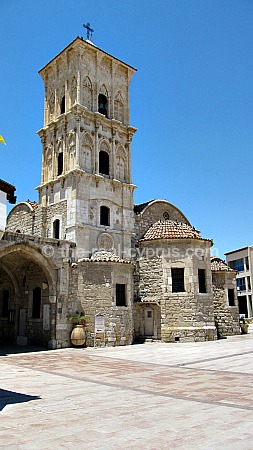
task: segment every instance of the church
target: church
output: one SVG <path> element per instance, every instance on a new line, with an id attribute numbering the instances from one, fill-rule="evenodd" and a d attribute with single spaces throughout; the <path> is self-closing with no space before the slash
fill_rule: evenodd
<path id="1" fill-rule="evenodd" d="M 213 340 L 222 335 L 239 334 L 239 318 L 235 278 L 236 273 L 219 258 L 210 258 L 211 240 L 203 237 L 178 208 L 165 200 L 152 200 L 135 206 L 133 197 L 136 186 L 132 183 L 131 142 L 137 129 L 130 125 L 129 87 L 136 69 L 95 46 L 90 40 L 77 37 L 39 72 L 45 87 L 43 128 L 38 131 L 42 148 L 41 182 L 38 188 L 38 202 L 27 200 L 16 204 L 8 215 L 5 231 L 0 241 L 0 343 L 12 343 L 44 346 L 52 349 L 69 347 L 72 326 L 67 317 L 77 311 L 84 313 L 87 318 L 86 331 L 86 345 L 128 345 L 140 340 L 159 340 L 163 342 L 187 342 Z M 102 329 L 97 328 L 95 319 L 102 318 Z"/>

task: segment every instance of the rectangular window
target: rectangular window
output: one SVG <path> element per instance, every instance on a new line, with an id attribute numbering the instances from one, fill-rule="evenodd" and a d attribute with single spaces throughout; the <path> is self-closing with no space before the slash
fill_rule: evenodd
<path id="1" fill-rule="evenodd" d="M 248 290 L 251 290 L 251 280 L 249 276 L 248 275 L 247 280 Z"/>
<path id="2" fill-rule="evenodd" d="M 235 306 L 235 300 L 234 293 L 234 289 L 228 289 L 228 300 L 229 306 Z"/>
<path id="3" fill-rule="evenodd" d="M 199 288 L 199 292 L 202 293 L 206 293 L 206 282 L 205 269 L 198 269 L 198 274 Z"/>
<path id="4" fill-rule="evenodd" d="M 244 271 L 244 263 L 243 258 L 240 259 L 232 261 L 229 262 L 229 266 L 233 269 L 237 271 Z"/>
<path id="5" fill-rule="evenodd" d="M 101 206 L 100 209 L 100 225 L 110 226 L 110 210 L 109 208 L 105 206 Z"/>
<path id="6" fill-rule="evenodd" d="M 246 270 L 249 270 L 249 260 L 248 256 L 246 257 L 245 258 L 245 262 Z"/>
<path id="7" fill-rule="evenodd" d="M 116 284 L 116 306 L 127 306 L 126 303 L 126 285 L 124 284 Z"/>
<path id="8" fill-rule="evenodd" d="M 182 268 L 172 268 L 172 292 L 183 292 L 185 291 L 184 284 L 184 269 Z"/>
<path id="9" fill-rule="evenodd" d="M 242 291 L 246 290 L 245 278 L 244 277 L 242 278 L 238 278 L 236 281 L 237 285 L 237 289 L 238 291 Z"/>

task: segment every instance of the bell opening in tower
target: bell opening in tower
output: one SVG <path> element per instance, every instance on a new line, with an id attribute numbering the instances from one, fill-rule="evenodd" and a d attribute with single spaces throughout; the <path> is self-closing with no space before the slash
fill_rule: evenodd
<path id="1" fill-rule="evenodd" d="M 64 114 L 65 112 L 65 96 L 63 96 L 61 102 L 61 114 Z"/>
<path id="2" fill-rule="evenodd" d="M 60 152 L 58 155 L 58 167 L 57 174 L 58 176 L 62 174 L 63 170 L 63 152 Z"/>
<path id="3" fill-rule="evenodd" d="M 101 94 L 99 94 L 98 99 L 98 112 L 108 117 L 107 110 L 107 99 L 105 95 Z"/>

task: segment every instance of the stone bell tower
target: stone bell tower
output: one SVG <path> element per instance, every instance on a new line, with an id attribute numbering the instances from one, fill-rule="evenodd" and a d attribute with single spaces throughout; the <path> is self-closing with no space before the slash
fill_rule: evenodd
<path id="1" fill-rule="evenodd" d="M 92 42 L 78 37 L 39 72 L 45 84 L 44 127 L 38 132 L 42 143 L 42 170 L 41 183 L 39 187 L 39 202 L 45 211 L 47 232 L 47 236 L 76 242 L 80 258 L 89 256 L 98 249 L 113 250 L 120 258 L 130 253 L 131 239 L 133 232 L 133 192 L 135 187 L 131 179 L 131 141 L 136 129 L 129 125 L 129 91 L 130 81 L 136 70 L 132 67 L 96 47 Z"/>

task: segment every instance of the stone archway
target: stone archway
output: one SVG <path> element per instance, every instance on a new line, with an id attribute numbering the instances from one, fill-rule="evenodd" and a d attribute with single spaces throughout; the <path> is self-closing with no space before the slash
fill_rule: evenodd
<path id="1" fill-rule="evenodd" d="M 35 345 L 54 348 L 53 343 L 55 339 L 55 319 L 56 313 L 55 309 L 56 289 L 56 269 L 49 258 L 45 258 L 39 249 L 33 245 L 12 243 L 1 248 L 0 255 L 0 343 L 15 343 L 23 345 Z"/>

